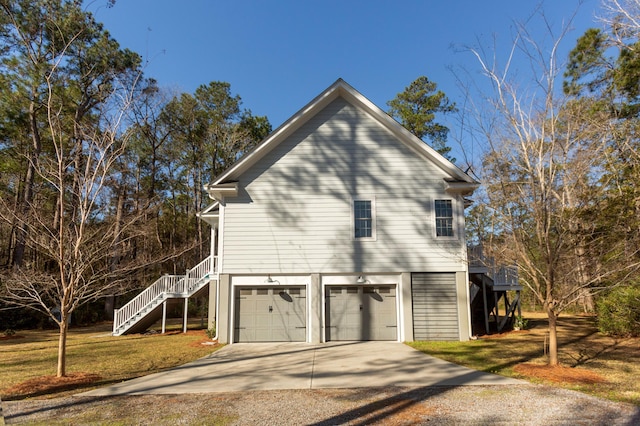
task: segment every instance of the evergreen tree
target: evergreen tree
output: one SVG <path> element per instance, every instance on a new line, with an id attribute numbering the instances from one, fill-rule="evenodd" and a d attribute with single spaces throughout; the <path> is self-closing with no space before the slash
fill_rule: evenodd
<path id="1" fill-rule="evenodd" d="M 392 100 L 386 103 L 389 107 L 388 113 L 402 124 L 408 130 L 422 140 L 426 138 L 434 149 L 449 159 L 455 161 L 450 155 L 451 148 L 446 145 L 449 128 L 435 121 L 437 114 L 448 114 L 456 111 L 455 104 L 450 102 L 446 95 L 441 91 L 437 89 L 437 84 L 431 81 L 423 75 L 415 80 Z"/>

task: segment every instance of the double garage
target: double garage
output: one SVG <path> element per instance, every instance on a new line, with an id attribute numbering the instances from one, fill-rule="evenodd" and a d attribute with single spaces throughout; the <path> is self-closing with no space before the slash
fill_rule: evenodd
<path id="1" fill-rule="evenodd" d="M 307 341 L 308 305 L 306 286 L 258 286 L 256 287 L 237 287 L 235 291 L 234 342 L 248 342 Z M 333 286 L 325 286 L 325 341 L 397 340 L 397 306 L 395 285 L 373 286 Z"/>
<path id="2" fill-rule="evenodd" d="M 300 342 L 311 341 L 309 326 L 313 316 L 309 314 L 314 297 L 310 294 L 308 285 L 261 285 L 257 286 L 236 286 L 234 290 L 233 342 Z M 321 321 L 324 325 L 322 341 L 352 341 L 385 340 L 395 341 L 399 339 L 399 322 L 401 309 L 397 284 L 370 284 L 364 285 L 324 285 L 321 290 L 323 298 Z M 411 301 L 404 301 L 411 303 L 414 340 L 458 340 L 458 328 L 455 278 L 454 274 L 411 274 Z"/>

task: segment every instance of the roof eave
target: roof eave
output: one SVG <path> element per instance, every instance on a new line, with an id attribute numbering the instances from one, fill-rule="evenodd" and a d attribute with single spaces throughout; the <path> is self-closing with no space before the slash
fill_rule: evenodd
<path id="1" fill-rule="evenodd" d="M 481 185 L 475 181 L 470 182 L 466 181 L 446 181 L 445 186 L 445 191 L 450 194 L 466 196 L 470 195 Z"/>
<path id="2" fill-rule="evenodd" d="M 224 183 L 216 184 L 211 184 L 205 185 L 205 189 L 207 192 L 210 198 L 218 202 L 218 203 L 222 203 L 225 197 L 236 197 L 238 194 L 238 182 L 228 182 Z"/>

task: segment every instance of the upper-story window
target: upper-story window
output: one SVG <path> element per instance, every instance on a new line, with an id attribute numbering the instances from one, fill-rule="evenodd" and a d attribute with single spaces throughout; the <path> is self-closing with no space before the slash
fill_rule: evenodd
<path id="1" fill-rule="evenodd" d="M 451 200 L 435 200 L 435 219 L 436 237 L 454 237 L 453 224 L 453 209 Z"/>
<path id="2" fill-rule="evenodd" d="M 375 239 L 375 204 L 373 200 L 354 200 L 353 203 L 354 233 L 354 237 L 358 239 Z"/>

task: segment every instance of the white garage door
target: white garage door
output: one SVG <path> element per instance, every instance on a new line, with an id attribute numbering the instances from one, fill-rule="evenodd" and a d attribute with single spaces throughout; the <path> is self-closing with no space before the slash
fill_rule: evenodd
<path id="1" fill-rule="evenodd" d="M 240 287 L 236 289 L 235 300 L 235 325 L 234 342 L 247 342 L 306 341 L 306 287 L 277 286 L 279 287 Z"/>
<path id="2" fill-rule="evenodd" d="M 395 285 L 382 285 L 378 286 L 326 286 L 325 291 L 326 340 L 360 341 L 371 340 L 397 340 L 397 320 L 396 289 Z"/>

